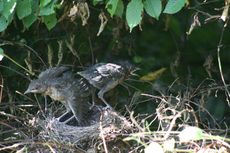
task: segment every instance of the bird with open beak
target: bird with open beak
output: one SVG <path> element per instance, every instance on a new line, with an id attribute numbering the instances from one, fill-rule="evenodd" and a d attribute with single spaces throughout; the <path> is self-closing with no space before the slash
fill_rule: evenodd
<path id="1" fill-rule="evenodd" d="M 131 75 L 133 75 L 133 72 L 137 70 L 133 65 L 128 62 L 124 61 L 125 62 L 120 62 L 116 64 L 114 63 L 99 63 L 92 66 L 83 71 L 77 73 L 84 78 L 93 86 L 97 89 L 99 89 L 98 96 L 106 105 L 107 108 L 111 108 L 111 107 L 104 98 L 104 94 L 114 88 L 119 84 L 120 84 Z M 94 104 L 94 99 L 93 101 L 93 106 Z M 92 91 L 95 92 L 95 90 Z M 93 95 L 95 94 L 93 93 L 92 93 Z"/>

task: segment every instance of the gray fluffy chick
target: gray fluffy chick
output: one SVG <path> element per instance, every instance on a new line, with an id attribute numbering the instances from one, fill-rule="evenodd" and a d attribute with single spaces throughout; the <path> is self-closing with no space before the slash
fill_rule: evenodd
<path id="1" fill-rule="evenodd" d="M 112 108 L 111 107 L 104 98 L 104 94 L 110 90 L 114 88 L 119 84 L 121 84 L 129 75 L 133 75 L 132 74 L 135 70 L 134 66 L 128 62 L 124 61 L 126 62 L 121 62 L 117 64 L 113 63 L 99 63 L 92 66 L 83 71 L 77 73 L 84 78 L 93 86 L 98 89 L 99 89 L 98 96 L 106 105 L 108 108 Z M 93 103 L 94 105 L 94 100 Z"/>
<path id="2" fill-rule="evenodd" d="M 56 67 L 50 68 L 40 73 L 38 79 L 34 80 L 31 81 L 28 88 L 25 92 L 25 94 L 30 93 L 38 93 L 50 96 L 53 100 L 59 101 L 63 103 L 65 105 L 67 112 L 62 115 L 59 118 L 60 122 L 68 113 L 73 113 L 74 116 L 70 117 L 69 119 L 64 122 L 67 123 L 75 117 L 78 122 L 79 127 L 80 126 L 85 126 L 88 124 L 87 117 L 89 110 L 90 105 L 89 104 L 89 98 L 91 93 L 87 83 L 83 78 L 79 79 L 76 79 L 71 71 L 71 67 L 62 66 L 60 67 Z"/>

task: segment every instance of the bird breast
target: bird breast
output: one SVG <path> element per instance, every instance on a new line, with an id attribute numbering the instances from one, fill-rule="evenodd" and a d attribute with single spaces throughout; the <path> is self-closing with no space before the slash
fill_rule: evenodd
<path id="1" fill-rule="evenodd" d="M 54 100 L 59 101 L 65 101 L 65 94 L 61 92 L 56 88 L 51 86 L 51 88 L 50 86 L 45 94 L 49 96 Z"/>

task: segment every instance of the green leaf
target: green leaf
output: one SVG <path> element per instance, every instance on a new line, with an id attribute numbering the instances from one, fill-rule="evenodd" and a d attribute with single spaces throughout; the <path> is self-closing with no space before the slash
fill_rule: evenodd
<path id="1" fill-rule="evenodd" d="M 11 14 L 7 17 L 9 18 L 5 18 L 4 16 L 0 16 L 0 32 L 4 31 L 11 22 L 13 19 L 13 14 Z"/>
<path id="2" fill-rule="evenodd" d="M 52 1 L 50 0 L 40 0 L 40 6 L 43 7 L 44 7 Z"/>
<path id="3" fill-rule="evenodd" d="M 16 0 L 6 0 L 8 1 L 4 0 L 6 1 L 0 1 L 0 7 L 2 14 L 1 12 L 0 19 L 0 32 L 4 31 L 11 22 L 13 19 L 13 17 L 15 9 L 17 2 L 16 4 Z"/>
<path id="4" fill-rule="evenodd" d="M 0 46 L 0 62 L 2 60 L 4 56 L 4 52 L 2 48 Z"/>
<path id="5" fill-rule="evenodd" d="M 3 57 L 4 53 L 4 52 L 2 48 L 0 46 L 0 55 L 2 55 Z"/>
<path id="6" fill-rule="evenodd" d="M 45 6 L 44 7 L 40 6 L 40 10 L 39 15 L 41 16 L 45 16 L 50 15 L 55 13 L 54 8 L 54 7 L 56 3 L 56 1 L 54 0 L 52 2 Z"/>
<path id="7" fill-rule="evenodd" d="M 126 18 L 128 25 L 130 28 L 130 33 L 134 27 L 138 25 L 141 22 L 142 16 L 141 17 L 143 9 L 143 4 L 141 0 L 131 0 L 128 5 L 127 8 L 126 14 Z"/>
<path id="8" fill-rule="evenodd" d="M 48 29 L 50 30 L 56 25 L 57 21 L 56 14 L 55 13 L 48 16 L 43 16 L 43 21 Z"/>
<path id="9" fill-rule="evenodd" d="M 122 0 L 119 0 L 118 3 L 117 8 L 115 14 L 117 16 L 122 17 L 124 9 L 124 5 Z"/>
<path id="10" fill-rule="evenodd" d="M 162 10 L 162 7 L 161 0 L 148 0 L 144 1 L 144 7 L 146 12 L 151 16 L 157 19 L 158 20 Z"/>
<path id="11" fill-rule="evenodd" d="M 163 13 L 172 14 L 176 13 L 181 10 L 184 6 L 186 2 L 186 0 L 169 0 L 168 3 L 167 3 Z"/>
<path id="12" fill-rule="evenodd" d="M 0 1 L 0 13 L 2 13 L 4 6 L 4 1 Z"/>
<path id="13" fill-rule="evenodd" d="M 0 32 L 4 31 L 7 27 L 8 25 L 7 19 L 3 16 L 1 16 L 0 19 Z"/>
<path id="14" fill-rule="evenodd" d="M 22 19 L 22 21 L 25 27 L 28 28 L 34 23 L 37 19 L 39 8 L 39 2 L 40 1 L 36 0 L 31 1 L 33 2 L 32 7 L 32 13 L 28 16 Z"/>
<path id="15" fill-rule="evenodd" d="M 36 21 L 37 17 L 38 16 L 36 16 L 32 14 L 24 18 L 23 19 L 22 21 L 25 27 L 28 28 Z"/>
<path id="16" fill-rule="evenodd" d="M 5 0 L 4 2 L 4 6 L 2 14 L 6 19 L 10 18 L 8 17 L 13 14 L 17 3 L 16 0 L 6 0 L 8 1 Z"/>
<path id="17" fill-rule="evenodd" d="M 16 10 L 18 18 L 21 19 L 31 14 L 32 12 L 31 0 L 19 0 L 17 4 L 17 6 Z"/>
<path id="18" fill-rule="evenodd" d="M 94 6 L 98 4 L 99 3 L 103 2 L 103 0 L 93 0 L 93 4 Z"/>
<path id="19" fill-rule="evenodd" d="M 118 17 L 122 17 L 123 12 L 124 8 L 124 5 L 122 0 L 109 0 L 107 4 L 106 5 L 107 10 L 110 14 L 111 18 L 112 17 L 115 15 L 120 16 Z"/>
<path id="20" fill-rule="evenodd" d="M 111 17 L 113 17 L 113 16 L 115 13 L 118 5 L 118 1 L 120 0 L 109 0 L 107 4 L 106 3 L 106 8 L 108 12 L 109 12 Z"/>

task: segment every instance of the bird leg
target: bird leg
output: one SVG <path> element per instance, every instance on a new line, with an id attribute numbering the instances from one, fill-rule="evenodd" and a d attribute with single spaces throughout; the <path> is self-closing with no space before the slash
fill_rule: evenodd
<path id="1" fill-rule="evenodd" d="M 106 108 L 111 109 L 113 108 L 107 103 L 107 102 L 104 98 L 105 89 L 104 91 L 103 88 L 98 92 L 98 96 L 104 103 L 105 105 L 106 103 Z"/>
<path id="2" fill-rule="evenodd" d="M 107 108 L 109 109 L 113 109 L 112 108 L 107 102 L 104 98 L 104 94 L 115 87 L 115 85 L 116 87 L 118 83 L 119 85 L 119 80 L 114 81 L 113 79 L 112 81 L 108 82 L 98 93 L 98 97 L 105 103 Z"/>
<path id="3" fill-rule="evenodd" d="M 70 110 L 68 110 L 68 111 L 64 113 L 64 114 L 59 117 L 58 118 L 59 121 L 65 123 L 63 124 L 67 124 L 71 123 L 71 126 L 74 122 L 76 124 L 77 121 L 74 115 L 73 116 L 73 112 Z"/>
<path id="4" fill-rule="evenodd" d="M 94 88 L 93 87 L 91 91 L 92 97 L 92 104 L 89 109 L 91 110 L 95 105 L 95 93 L 96 89 Z"/>
<path id="5" fill-rule="evenodd" d="M 73 116 L 73 114 L 71 110 L 69 110 L 67 111 L 59 117 L 57 118 L 60 122 L 64 122 Z"/>
<path id="6" fill-rule="evenodd" d="M 76 119 L 74 115 L 72 116 L 66 120 L 65 119 L 64 124 L 67 124 L 71 122 L 72 121 L 77 121 L 78 122 Z M 76 123 L 78 124 L 80 123 Z"/>
<path id="7" fill-rule="evenodd" d="M 73 114 L 73 115 L 69 120 L 69 121 L 73 119 L 75 119 L 77 122 L 79 127 L 80 126 L 84 125 L 84 119 L 82 118 L 86 117 L 82 114 L 85 113 L 86 113 L 88 109 L 89 107 L 87 109 L 87 105 L 86 107 L 86 109 L 84 105 L 81 104 L 85 104 L 80 102 L 84 102 L 86 101 L 82 101 L 80 98 L 76 101 L 77 100 L 73 99 L 69 101 L 68 102 L 69 107 Z M 85 109 L 87 110 L 84 110 Z"/>

